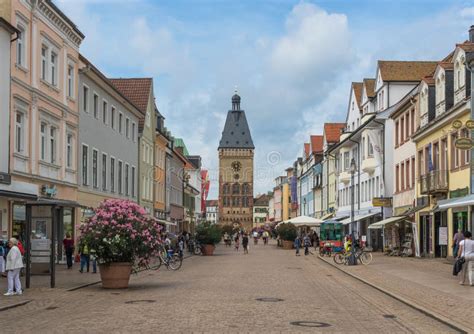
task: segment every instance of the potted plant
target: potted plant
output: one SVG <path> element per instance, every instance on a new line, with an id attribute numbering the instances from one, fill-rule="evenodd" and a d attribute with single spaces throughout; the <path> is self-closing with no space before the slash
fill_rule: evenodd
<path id="1" fill-rule="evenodd" d="M 218 225 L 205 222 L 197 226 L 196 233 L 196 239 L 201 245 L 202 254 L 208 256 L 212 255 L 215 249 L 215 245 L 220 242 L 222 234 L 221 229 Z"/>
<path id="2" fill-rule="evenodd" d="M 297 236 L 297 230 L 295 226 L 291 223 L 283 223 L 277 226 L 277 233 L 282 241 L 283 248 L 286 249 L 292 249 L 293 247 L 293 243 Z"/>
<path id="3" fill-rule="evenodd" d="M 81 227 L 80 243 L 87 245 L 90 251 L 95 253 L 99 266 L 103 288 L 127 288 L 133 264 L 140 266 L 146 264 L 156 252 L 158 246 L 161 242 L 160 234 L 162 227 L 155 219 L 145 216 L 145 210 L 136 203 L 125 200 L 109 199 L 102 202 L 96 210 L 94 216 L 89 219 Z"/>

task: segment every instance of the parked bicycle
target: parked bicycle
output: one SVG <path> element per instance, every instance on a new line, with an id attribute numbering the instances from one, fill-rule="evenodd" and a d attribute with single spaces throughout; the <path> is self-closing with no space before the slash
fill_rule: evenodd
<path id="1" fill-rule="evenodd" d="M 172 270 L 175 271 L 181 268 L 182 264 L 182 258 L 176 253 L 171 249 L 167 250 L 163 245 L 160 245 L 157 251 L 157 254 L 152 257 L 148 264 L 142 265 L 137 266 L 133 268 L 133 273 L 137 273 L 144 270 L 157 270 L 164 264 L 168 270 Z"/>
<path id="2" fill-rule="evenodd" d="M 370 264 L 373 258 L 371 252 L 367 251 L 362 248 L 356 248 L 355 253 L 356 261 L 364 265 L 366 265 Z M 345 265 L 349 264 L 350 259 L 351 255 L 351 251 L 346 252 L 346 251 L 335 253 L 333 259 L 336 264 L 345 264 Z"/>

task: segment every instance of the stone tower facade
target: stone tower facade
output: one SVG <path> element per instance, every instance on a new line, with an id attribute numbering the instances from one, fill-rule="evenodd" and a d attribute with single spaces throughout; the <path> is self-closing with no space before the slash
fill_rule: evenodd
<path id="1" fill-rule="evenodd" d="M 253 198 L 254 166 L 253 161 L 255 148 L 252 140 L 250 131 L 244 111 L 240 109 L 240 96 L 235 93 L 232 98 L 232 109 L 228 111 L 227 118 L 218 149 L 219 155 L 219 224 L 239 226 L 248 231 L 252 229 L 253 211 Z"/>

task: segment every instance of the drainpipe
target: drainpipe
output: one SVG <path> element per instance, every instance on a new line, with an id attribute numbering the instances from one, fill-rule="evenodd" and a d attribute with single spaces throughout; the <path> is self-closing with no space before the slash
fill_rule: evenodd
<path id="1" fill-rule="evenodd" d="M 360 142 L 349 139 L 349 141 L 350 141 L 357 144 L 357 148 L 358 148 L 357 152 L 358 156 L 358 164 L 357 168 L 358 176 L 358 211 L 360 211 L 360 188 L 361 190 L 360 181 L 360 174 L 361 176 L 360 169 L 361 164 L 360 157 Z"/>

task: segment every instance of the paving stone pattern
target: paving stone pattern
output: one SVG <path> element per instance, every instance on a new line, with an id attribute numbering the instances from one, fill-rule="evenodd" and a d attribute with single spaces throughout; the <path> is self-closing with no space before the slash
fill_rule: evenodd
<path id="1" fill-rule="evenodd" d="M 452 329 L 364 284 L 317 260 L 314 255 L 296 257 L 293 251 L 280 250 L 273 244 L 252 246 L 248 255 L 223 246 L 218 247 L 214 257 L 191 257 L 185 261 L 181 270 L 176 272 L 161 270 L 154 272 L 144 272 L 132 277 L 129 290 L 103 290 L 99 284 L 71 292 L 60 289 L 41 293 L 27 292 L 32 300 L 29 304 L 0 313 L 1 332 L 38 333 L 109 333 L 113 332 L 168 333 L 254 333 L 258 332 L 279 333 L 451 333 Z M 282 301 L 277 301 L 259 298 L 276 298 Z"/>

